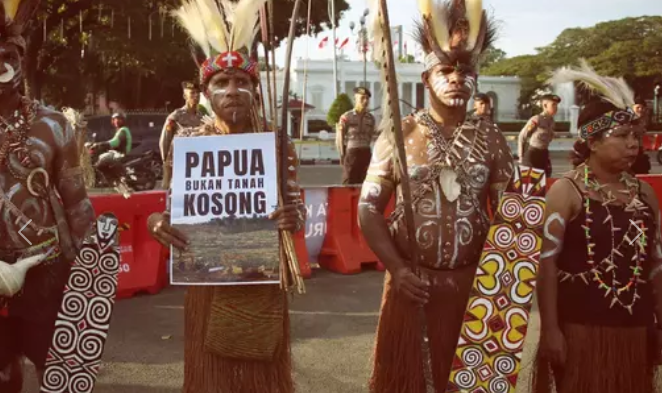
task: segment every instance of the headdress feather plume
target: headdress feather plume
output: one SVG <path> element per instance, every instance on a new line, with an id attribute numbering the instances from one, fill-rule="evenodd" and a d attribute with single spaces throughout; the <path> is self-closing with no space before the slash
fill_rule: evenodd
<path id="1" fill-rule="evenodd" d="M 250 53 L 255 36 L 259 28 L 258 21 L 260 9 L 267 0 L 240 0 L 237 4 L 228 0 L 185 0 L 180 8 L 172 13 L 189 33 L 192 38 L 203 50 L 207 57 L 217 54 L 231 51 L 246 50 Z"/>
<path id="2" fill-rule="evenodd" d="M 384 39 L 384 27 L 381 22 L 379 6 L 379 0 L 370 0 L 369 7 L 370 22 L 368 26 L 374 43 L 374 48 L 373 52 L 374 60 L 381 64 L 380 69 L 380 79 L 383 92 L 381 106 L 381 120 L 378 129 L 383 130 L 391 130 L 394 120 L 391 111 L 389 103 L 390 98 L 387 93 L 388 79 L 387 81 L 388 71 L 383 63 L 387 60 Z M 388 133 L 389 139 L 394 138 Z"/>
<path id="3" fill-rule="evenodd" d="M 200 22 L 203 18 L 199 7 L 197 3 L 192 1 L 184 4 L 178 9 L 172 12 L 173 16 L 178 20 L 180 25 L 188 32 L 192 39 L 202 50 L 207 57 L 210 57 L 211 49 L 205 24 Z"/>
<path id="4" fill-rule="evenodd" d="M 414 37 L 422 47 L 426 54 L 434 53 L 435 57 L 450 64 L 462 63 L 475 66 L 479 62 L 481 54 L 492 45 L 496 38 L 496 25 L 483 8 L 483 0 L 449 0 L 445 1 L 431 0 L 418 0 L 418 5 L 423 19 L 416 22 Z"/>
<path id="5" fill-rule="evenodd" d="M 635 97 L 634 91 L 630 88 L 623 78 L 606 77 L 598 75 L 585 59 L 580 59 L 580 68 L 564 67 L 554 72 L 548 83 L 553 85 L 571 82 L 579 82 L 582 86 L 599 95 L 606 101 L 625 111 L 634 105 Z"/>
<path id="6" fill-rule="evenodd" d="M 449 32 L 447 8 L 433 0 L 419 0 L 418 2 L 419 10 L 421 13 L 424 20 L 427 20 L 432 28 L 432 36 L 430 38 L 435 40 L 440 48 L 447 51 L 449 48 Z"/>
<path id="7" fill-rule="evenodd" d="M 6 17 L 13 20 L 16 16 L 18 11 L 21 0 L 2 0 L 2 2 Z"/>
<path id="8" fill-rule="evenodd" d="M 466 10 L 466 17 L 469 24 L 469 30 L 467 46 L 467 50 L 473 50 L 478 42 L 479 35 L 481 31 L 482 22 L 483 16 L 483 9 L 482 0 L 465 0 Z"/>
<path id="9" fill-rule="evenodd" d="M 266 0 L 243 0 L 236 4 L 232 16 L 228 18 L 232 25 L 231 39 L 230 43 L 232 50 L 239 48 L 246 47 L 250 51 L 252 48 L 252 43 L 259 29 L 259 11 L 266 2 Z M 228 3 L 230 0 L 223 0 L 224 3 Z"/>

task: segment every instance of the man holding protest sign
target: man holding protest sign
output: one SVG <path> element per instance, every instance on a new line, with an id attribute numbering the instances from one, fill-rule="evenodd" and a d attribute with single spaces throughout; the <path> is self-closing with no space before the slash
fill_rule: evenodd
<path id="1" fill-rule="evenodd" d="M 290 393 L 294 390 L 291 372 L 289 325 L 286 294 L 276 285 L 257 285 L 253 286 L 193 286 L 188 289 L 185 306 L 185 369 L 184 392 Z M 213 122 L 207 122 L 189 134 L 194 137 L 252 133 L 262 131 L 263 125 L 258 116 L 259 101 L 258 96 L 259 73 L 256 59 L 251 54 L 258 14 L 265 1 L 242 0 L 233 7 L 209 10 L 210 2 L 202 0 L 188 0 L 175 14 L 207 57 L 200 69 L 201 87 L 216 116 Z M 298 160 L 291 144 L 288 159 L 288 180 L 287 200 L 268 217 L 277 222 L 279 229 L 293 232 L 302 229 L 305 217 L 297 179 Z M 147 222 L 153 237 L 166 247 L 173 246 L 178 250 L 187 250 L 191 244 L 184 234 L 170 225 L 170 215 L 168 211 L 152 215 Z M 259 336 L 245 333 L 257 330 L 261 332 Z M 237 316 L 232 310 L 241 310 L 243 315 Z M 207 26 L 207 31 L 200 31 L 200 26 Z M 235 26 L 230 21 L 242 21 Z"/>

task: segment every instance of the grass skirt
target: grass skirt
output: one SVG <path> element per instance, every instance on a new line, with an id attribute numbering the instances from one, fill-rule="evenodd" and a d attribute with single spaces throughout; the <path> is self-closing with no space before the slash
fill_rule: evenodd
<path id="1" fill-rule="evenodd" d="M 423 372 L 423 362 L 421 350 L 421 324 L 416 306 L 396 292 L 392 284 L 392 277 L 387 273 L 385 278 L 384 291 L 375 349 L 373 374 L 370 383 L 370 392 L 375 393 L 425 393 L 425 382 Z M 451 366 L 475 272 L 475 265 L 466 268 L 449 271 L 424 271 L 431 283 L 430 300 L 426 307 L 428 330 L 434 380 L 437 390 L 443 391 L 447 385 Z"/>
<path id="2" fill-rule="evenodd" d="M 283 336 L 276 349 L 273 361 L 245 360 L 220 356 L 209 351 L 206 346 L 207 329 L 214 299 L 215 291 L 225 291 L 229 294 L 243 289 L 236 287 L 190 287 L 187 292 L 185 306 L 185 364 L 184 393 L 292 393 L 294 389 L 291 364 L 289 319 L 286 304 L 284 308 L 283 329 Z M 254 287 L 256 291 L 265 290 L 261 287 Z M 286 293 L 281 293 L 287 303 Z"/>
<path id="3" fill-rule="evenodd" d="M 549 363 L 539 354 L 536 361 L 533 386 L 533 393 L 553 393 L 552 384 L 556 386 L 556 393 L 651 393 L 660 391 L 656 384 L 656 367 L 653 360 L 655 347 L 654 332 L 647 328 L 633 328 L 605 327 L 571 324 L 565 324 L 562 329 L 565 338 L 567 350 L 566 361 L 562 367 L 550 367 Z"/>

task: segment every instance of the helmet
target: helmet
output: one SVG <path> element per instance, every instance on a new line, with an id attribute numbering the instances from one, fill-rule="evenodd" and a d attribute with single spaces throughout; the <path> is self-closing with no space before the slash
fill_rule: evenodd
<path id="1" fill-rule="evenodd" d="M 117 118 L 126 119 L 126 116 L 122 113 L 114 113 L 111 118 L 113 119 Z"/>

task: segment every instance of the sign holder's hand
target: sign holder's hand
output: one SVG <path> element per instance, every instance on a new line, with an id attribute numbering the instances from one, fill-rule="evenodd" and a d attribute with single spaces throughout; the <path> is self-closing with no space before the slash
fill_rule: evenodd
<path id="1" fill-rule="evenodd" d="M 170 247 L 171 245 L 181 251 L 188 251 L 190 244 L 190 242 L 184 233 L 170 225 L 170 215 L 167 211 L 163 213 L 153 213 L 148 219 L 147 223 L 149 231 L 152 237 L 165 247 Z"/>

